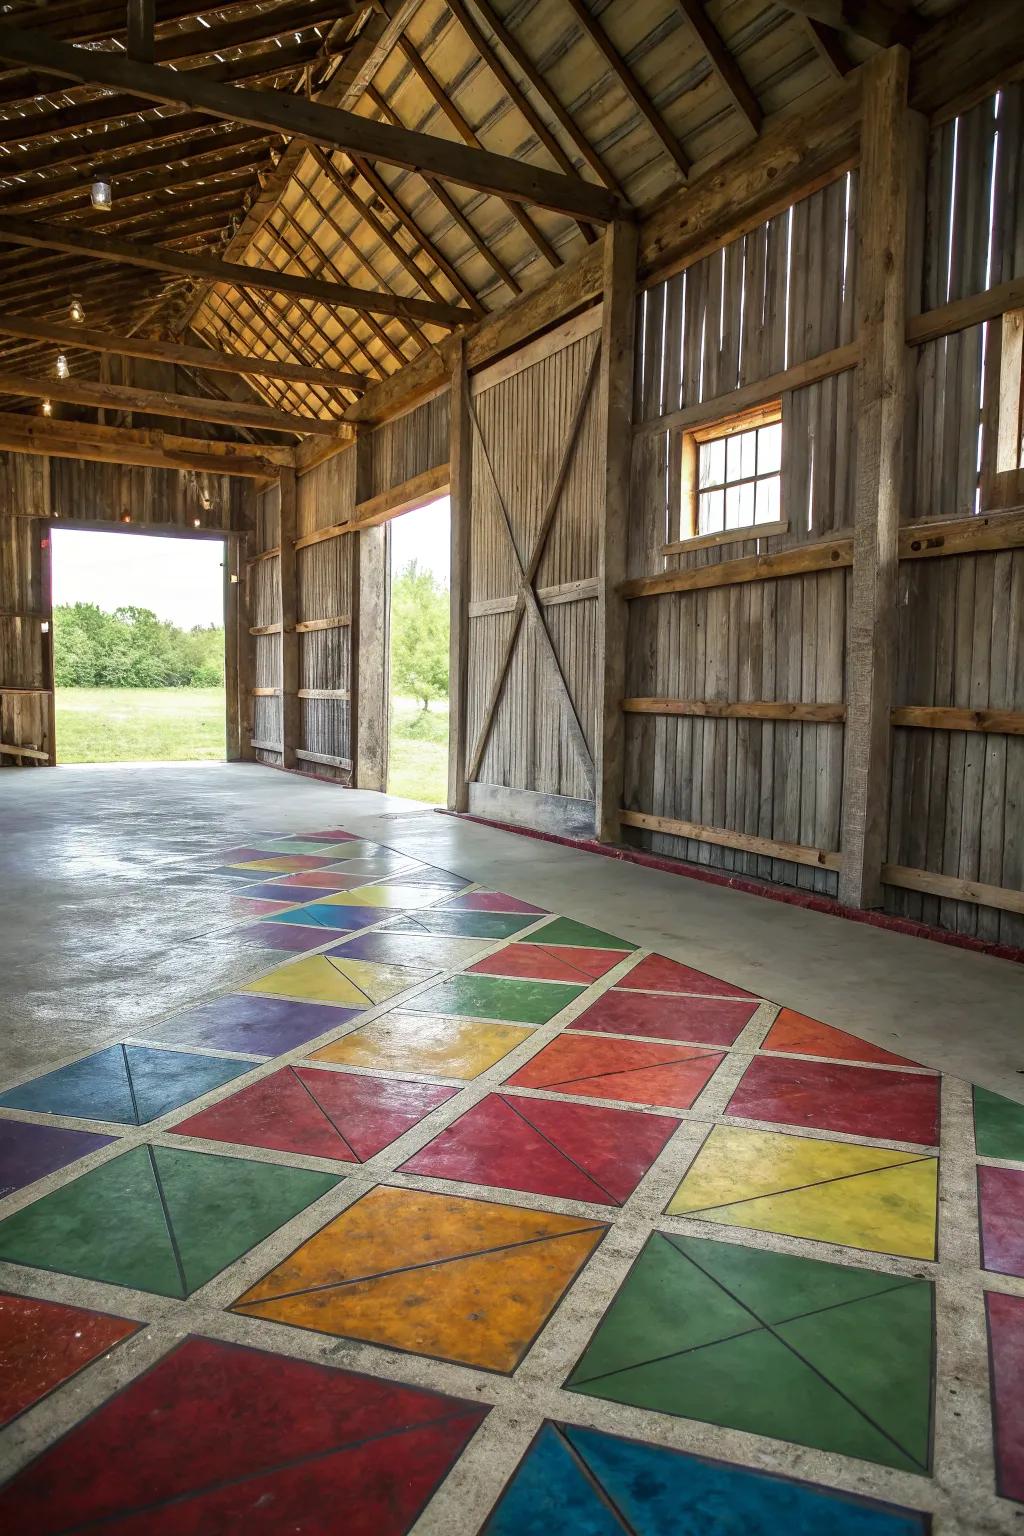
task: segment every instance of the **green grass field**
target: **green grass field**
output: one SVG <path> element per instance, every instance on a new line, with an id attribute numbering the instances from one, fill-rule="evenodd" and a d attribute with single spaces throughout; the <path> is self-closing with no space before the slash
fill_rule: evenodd
<path id="1" fill-rule="evenodd" d="M 59 763 L 89 763 L 94 762 L 223 760 L 225 753 L 225 694 L 222 688 L 112 689 L 60 688 L 56 690 L 57 757 Z"/>
<path id="2" fill-rule="evenodd" d="M 388 780 L 388 791 L 392 794 L 434 805 L 444 805 L 447 797 L 448 743 L 448 702 L 435 704 L 425 713 L 419 704 L 407 699 L 393 698 Z"/>

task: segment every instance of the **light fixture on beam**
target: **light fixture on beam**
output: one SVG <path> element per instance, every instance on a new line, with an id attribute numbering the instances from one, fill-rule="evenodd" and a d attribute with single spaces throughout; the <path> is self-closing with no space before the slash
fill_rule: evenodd
<path id="1" fill-rule="evenodd" d="M 52 402 L 48 399 L 44 399 L 42 402 L 41 408 L 43 415 L 48 417 L 52 415 Z"/>
<path id="2" fill-rule="evenodd" d="M 57 355 L 55 369 L 57 377 L 62 380 L 67 379 L 70 375 L 70 370 L 67 358 L 65 354 L 62 353 Z"/>
<path id="3" fill-rule="evenodd" d="M 110 211 L 112 204 L 112 190 L 109 182 L 98 180 L 91 185 L 90 192 L 90 199 L 93 208 L 100 211 Z"/>
<path id="4" fill-rule="evenodd" d="M 85 312 L 81 297 L 77 294 L 73 294 L 69 304 L 69 316 L 72 321 L 79 324 L 83 323 L 85 319 Z"/>

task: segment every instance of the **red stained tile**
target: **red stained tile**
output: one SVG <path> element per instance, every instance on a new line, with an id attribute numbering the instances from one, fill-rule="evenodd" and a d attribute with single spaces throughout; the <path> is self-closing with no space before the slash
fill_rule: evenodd
<path id="1" fill-rule="evenodd" d="M 302 842 L 316 841 L 331 842 L 337 842 L 358 841 L 362 840 L 358 835 L 338 829 L 330 829 L 325 831 L 297 834 L 295 840 Z"/>
<path id="2" fill-rule="evenodd" d="M 774 1052 L 793 1053 L 848 1061 L 917 1067 L 919 1063 L 888 1051 L 860 1038 L 790 1009 L 782 1009 L 765 1038 L 762 1048 Z"/>
<path id="3" fill-rule="evenodd" d="M 1024 1277 L 1024 1171 L 981 1166 L 978 1171 L 983 1267 L 992 1272 Z"/>
<path id="4" fill-rule="evenodd" d="M 560 1093 L 676 1108 L 690 1108 L 722 1060 L 722 1054 L 684 1046 L 665 1045 L 642 1041 L 608 1039 L 582 1034 L 565 1034 L 556 1038 L 508 1080 L 510 1086 L 548 1089 Z"/>
<path id="5" fill-rule="evenodd" d="M 661 955 L 653 954 L 643 960 L 618 983 L 619 989 L 750 999 L 752 994 L 726 981 L 681 964 Z"/>
<path id="6" fill-rule="evenodd" d="M 321 1536 L 339 1531 L 339 1510 L 346 1536 L 403 1536 L 484 1417 L 486 1410 L 450 1397 L 206 1339 L 189 1338 L 33 1462 L 0 1492 L 0 1525 L 7 1530 L 52 1536 L 61 1531 L 103 1525 L 123 1536 L 209 1536 L 213 1532 L 245 1532 L 247 1536 L 278 1536 L 286 1530 Z"/>
<path id="7" fill-rule="evenodd" d="M 136 1322 L 85 1309 L 0 1292 L 0 1425 L 5 1425 L 142 1326 Z"/>
<path id="8" fill-rule="evenodd" d="M 489 891 L 474 891 L 458 897 L 446 904 L 445 910 L 486 911 L 548 915 L 545 909 L 533 905 L 505 893 Z"/>
<path id="9" fill-rule="evenodd" d="M 277 901 L 244 897 L 235 897 L 232 902 L 231 913 L 241 919 L 270 916 L 285 910 L 289 910 L 295 903 L 294 899 Z"/>
<path id="10" fill-rule="evenodd" d="M 934 1146 L 938 1144 L 939 1078 L 863 1066 L 783 1059 L 764 1056 L 753 1059 L 727 1106 L 726 1114 L 768 1122 L 797 1125 L 892 1141 Z"/>
<path id="11" fill-rule="evenodd" d="M 998 1491 L 1003 1497 L 1024 1502 L 1024 1395 L 1021 1391 L 1021 1383 L 1024 1379 L 1024 1297 L 990 1293 L 986 1296 L 991 1352 L 997 1482 Z"/>
<path id="12" fill-rule="evenodd" d="M 568 982 L 578 984 L 601 977 L 624 958 L 620 952 L 589 948 L 512 943 L 468 968 L 475 973 Z"/>
<path id="13" fill-rule="evenodd" d="M 345 875 L 339 871 L 327 869 L 319 869 L 305 871 L 286 876 L 273 883 L 285 889 L 296 887 L 303 889 L 311 888 L 337 892 L 353 888 L 366 883 L 366 874 Z"/>
<path id="14" fill-rule="evenodd" d="M 438 1085 L 290 1066 L 270 1075 L 174 1127 L 175 1134 L 353 1162 L 364 1161 L 399 1137 L 458 1090 Z"/>
<path id="15" fill-rule="evenodd" d="M 626 1200 L 676 1129 L 677 1120 L 627 1111 L 492 1095 L 481 1101 L 403 1165 L 403 1172 L 614 1206 Z"/>
<path id="16" fill-rule="evenodd" d="M 614 988 L 604 994 L 571 1024 L 571 1029 L 727 1046 L 732 1045 L 759 1006 L 756 1000 L 670 997 L 625 991 Z"/>

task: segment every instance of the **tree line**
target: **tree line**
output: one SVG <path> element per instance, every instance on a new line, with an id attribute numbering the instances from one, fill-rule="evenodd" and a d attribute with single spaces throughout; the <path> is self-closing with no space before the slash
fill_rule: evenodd
<path id="1" fill-rule="evenodd" d="M 108 613 L 94 604 L 81 602 L 54 608 L 55 683 L 59 687 L 155 688 L 223 686 L 224 680 L 224 632 L 222 626 L 196 627 L 185 631 L 144 608 L 127 606 Z"/>

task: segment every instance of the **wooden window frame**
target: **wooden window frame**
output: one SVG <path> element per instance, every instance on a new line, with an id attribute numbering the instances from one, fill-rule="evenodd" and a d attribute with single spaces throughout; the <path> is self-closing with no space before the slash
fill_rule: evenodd
<path id="1" fill-rule="evenodd" d="M 716 417 L 708 422 L 673 432 L 671 443 L 670 497 L 672 514 L 679 536 L 663 546 L 662 553 L 668 554 L 767 537 L 787 532 L 789 524 L 785 519 L 704 534 L 698 533 L 698 470 L 700 446 L 705 443 L 783 422 L 782 398 L 774 398 L 743 410 Z"/>
<path id="2" fill-rule="evenodd" d="M 986 398 L 993 401 L 991 408 L 986 408 L 982 442 L 983 459 L 980 507 L 982 513 L 1013 508 L 1024 504 L 1024 469 L 1020 464 L 1020 446 L 1024 429 L 1024 309 L 1008 310 L 990 326 Z"/>

